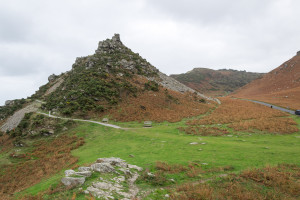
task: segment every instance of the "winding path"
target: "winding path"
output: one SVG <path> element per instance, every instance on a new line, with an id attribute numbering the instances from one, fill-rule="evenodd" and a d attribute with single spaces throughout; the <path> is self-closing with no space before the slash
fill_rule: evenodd
<path id="1" fill-rule="evenodd" d="M 76 119 L 71 118 L 67 118 L 56 116 L 53 115 L 40 112 L 35 112 L 46 116 L 47 116 L 51 118 L 55 118 L 67 120 L 72 120 L 77 121 L 88 122 L 101 125 L 117 129 L 121 129 L 123 128 L 116 125 L 104 123 L 90 120 Z"/>

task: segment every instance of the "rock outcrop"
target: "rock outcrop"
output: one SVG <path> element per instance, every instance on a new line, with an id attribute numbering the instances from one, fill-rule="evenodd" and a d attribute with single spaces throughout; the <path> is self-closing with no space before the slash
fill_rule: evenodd
<path id="1" fill-rule="evenodd" d="M 116 197 L 119 199 L 127 200 L 136 198 L 139 190 L 135 184 L 135 182 L 139 176 L 138 172 L 143 170 L 142 168 L 135 165 L 128 164 L 123 160 L 119 158 L 112 157 L 110 158 L 100 158 L 94 163 L 88 167 L 79 167 L 77 172 L 73 170 L 65 170 L 65 177 L 61 181 L 65 186 L 72 187 L 83 185 L 85 181 L 89 177 L 94 173 L 100 177 L 97 180 L 88 185 L 87 184 L 87 189 L 82 192 L 93 195 L 95 197 L 103 199 L 115 199 Z M 124 187 L 128 183 L 129 190 Z"/>

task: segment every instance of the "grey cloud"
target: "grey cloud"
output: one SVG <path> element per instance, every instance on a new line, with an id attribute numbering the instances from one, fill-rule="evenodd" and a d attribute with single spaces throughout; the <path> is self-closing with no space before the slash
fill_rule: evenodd
<path id="1" fill-rule="evenodd" d="M 0 65 L 1 85 L 8 82 L 3 82 L 6 78 L 23 81 L 28 89 L 27 94 L 42 83 L 47 81 L 47 76 L 53 73 L 57 74 L 70 70 L 76 57 L 93 54 L 99 40 L 109 38 L 115 33 L 120 33 L 123 43 L 134 51 L 139 53 L 164 73 L 182 73 L 190 70 L 195 67 L 222 68 L 231 68 L 250 71 L 266 72 L 278 66 L 283 62 L 293 56 L 300 48 L 300 28 L 298 24 L 300 16 L 300 0 L 241 0 L 237 1 L 227 0 L 187 0 L 183 1 L 165 0 L 113 0 L 109 1 L 99 0 L 50 1 L 30 0 L 1 0 L 0 13 Z M 0 97 L 9 99 L 12 94 L 0 87 Z M 24 75 L 32 78 L 33 84 Z M 36 81 L 36 77 L 41 78 Z"/>

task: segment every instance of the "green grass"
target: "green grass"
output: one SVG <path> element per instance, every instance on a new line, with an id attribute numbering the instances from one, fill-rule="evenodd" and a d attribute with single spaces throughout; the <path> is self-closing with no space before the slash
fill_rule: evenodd
<path id="1" fill-rule="evenodd" d="M 164 161 L 171 164 L 187 164 L 192 161 L 199 163 L 208 163 L 202 168 L 212 168 L 226 166 L 230 165 L 234 167 L 233 173 L 249 168 L 258 167 L 263 167 L 268 164 L 273 165 L 280 163 L 287 163 L 300 164 L 300 132 L 291 135 L 253 134 L 249 134 L 245 133 L 237 135 L 234 133 L 232 137 L 224 136 L 219 137 L 201 136 L 195 136 L 187 135 L 176 128 L 184 125 L 185 120 L 177 123 L 170 123 L 166 122 L 160 123 L 154 123 L 152 128 L 142 128 L 143 124 L 138 122 L 120 123 L 114 123 L 124 127 L 134 127 L 127 130 L 115 129 L 95 124 L 80 122 L 79 126 L 69 131 L 70 133 L 85 138 L 85 145 L 71 152 L 73 155 L 79 158 L 78 164 L 80 166 L 94 162 L 97 158 L 106 157 L 119 157 L 125 160 L 129 163 L 153 170 L 153 166 L 156 161 Z M 21 194 L 35 194 L 48 188 L 52 185 L 60 181 L 64 173 L 61 172 L 49 179 L 44 180 L 40 183 L 26 190 Z M 300 126 L 300 117 L 296 116 L 291 116 L 298 122 L 298 126 Z M 185 181 L 180 175 L 174 177 L 181 181 Z M 198 145 L 190 145 L 191 142 L 198 142 Z M 129 155 L 135 155 L 131 158 Z M 207 143 L 203 145 L 200 143 Z"/>

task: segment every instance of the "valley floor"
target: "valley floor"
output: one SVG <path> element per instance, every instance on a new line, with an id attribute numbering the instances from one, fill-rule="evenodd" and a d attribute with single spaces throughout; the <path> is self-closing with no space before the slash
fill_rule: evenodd
<path id="1" fill-rule="evenodd" d="M 228 189 L 228 184 L 241 191 L 246 190 L 249 198 L 265 199 L 272 194 L 274 199 L 296 199 L 300 197 L 299 192 L 277 186 L 265 184 L 264 173 L 268 174 L 272 179 L 272 173 L 275 177 L 280 176 L 288 177 L 282 185 L 289 184 L 295 187 L 299 186 L 300 148 L 300 116 L 278 116 L 278 118 L 286 118 L 296 121 L 297 132 L 286 134 L 270 133 L 253 129 L 245 130 L 236 130 L 229 126 L 232 122 L 221 123 L 217 122 L 191 125 L 191 121 L 200 122 L 211 115 L 208 114 L 174 123 L 165 122 L 159 123 L 153 123 L 153 128 L 143 128 L 143 123 L 135 122 L 113 122 L 118 126 L 127 128 L 125 129 L 116 129 L 86 122 L 78 122 L 77 126 L 69 130 L 64 134 L 84 139 L 85 144 L 71 151 L 72 155 L 78 159 L 75 165 L 69 167 L 69 168 L 87 165 L 92 163 L 99 158 L 118 157 L 131 164 L 137 165 L 158 177 L 150 180 L 143 172 L 137 182 L 141 192 L 137 194 L 144 199 L 193 199 L 190 195 L 196 195 L 194 199 L 207 199 L 212 199 L 226 190 L 218 190 L 218 194 L 213 192 L 215 187 L 225 188 L 232 192 L 235 188 Z M 29 199 L 34 195 L 40 194 L 43 199 L 77 199 L 93 199 L 88 195 L 82 193 L 76 188 L 67 190 L 59 184 L 65 169 L 22 191 L 15 193 L 13 198 L 18 199 L 22 197 Z M 188 134 L 182 130 L 189 128 L 205 128 L 216 130 L 223 133 L 216 136 L 205 136 L 198 132 L 194 134 Z M 4 151 L 0 156 L 0 165 L 12 163 L 14 158 L 8 157 Z M 13 151 L 20 153 L 27 151 L 25 147 L 14 147 Z M 251 196 L 248 190 L 258 193 Z M 263 169 L 259 172 L 252 169 L 255 168 Z M 232 197 L 227 198 L 238 199 L 243 196 Z M 211 113 L 217 113 L 222 111 L 215 110 Z M 276 166 L 282 163 L 294 165 L 282 165 Z M 253 173 L 261 174 L 257 178 Z M 58 192 L 49 192 L 49 188 L 53 190 Z M 260 183 L 253 181 L 262 179 Z"/>

